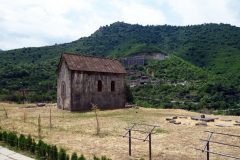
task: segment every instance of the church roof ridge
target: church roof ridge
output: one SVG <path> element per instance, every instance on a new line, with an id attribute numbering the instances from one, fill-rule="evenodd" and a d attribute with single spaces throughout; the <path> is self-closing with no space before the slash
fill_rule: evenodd
<path id="1" fill-rule="evenodd" d="M 94 56 L 90 55 L 80 54 L 73 53 L 63 52 L 60 59 L 57 70 L 56 69 L 57 74 L 62 64 L 62 62 L 64 59 L 69 70 L 83 71 L 94 72 L 116 73 L 125 74 L 127 73 L 125 69 L 122 65 L 117 59 L 102 57 Z"/>

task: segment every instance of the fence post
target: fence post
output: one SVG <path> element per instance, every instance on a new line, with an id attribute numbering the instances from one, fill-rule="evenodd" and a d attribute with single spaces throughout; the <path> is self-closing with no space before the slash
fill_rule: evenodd
<path id="1" fill-rule="evenodd" d="M 129 131 L 129 156 L 131 156 L 131 128 Z"/>
<path id="2" fill-rule="evenodd" d="M 149 141 L 149 159 L 151 160 L 151 137 L 152 131 L 153 131 L 155 127 L 161 127 L 159 126 L 147 124 L 133 123 L 132 122 L 133 126 L 130 128 L 126 128 L 124 129 L 129 130 L 124 134 L 126 135 L 121 135 L 119 136 L 128 137 L 129 139 L 129 156 L 131 156 L 131 140 L 132 138 L 134 139 L 143 140 L 143 142 L 148 141 Z M 135 124 L 150 126 L 153 126 L 152 130 L 149 132 L 138 130 L 133 129 L 133 128 Z M 135 137 L 131 137 L 131 131 L 137 131 L 141 132 L 148 133 L 148 134 L 145 139 L 137 138 Z M 128 132 L 129 134 L 129 136 L 125 136 L 127 135 Z M 149 140 L 146 139 L 149 137 Z"/>
<path id="3" fill-rule="evenodd" d="M 207 147 L 207 151 L 209 151 L 209 144 L 210 142 L 208 140 Z M 209 152 L 207 152 L 207 160 L 209 160 Z"/>
<path id="4" fill-rule="evenodd" d="M 232 158 L 239 159 L 240 159 L 240 157 L 237 157 L 229 155 L 224 154 L 211 151 L 210 150 L 210 142 L 213 143 L 215 143 L 225 145 L 235 147 L 239 147 L 240 149 L 240 146 L 231 144 L 224 143 L 215 141 L 211 141 L 210 139 L 213 133 L 218 134 L 229 136 L 238 137 L 240 137 L 240 135 L 237 135 L 222 133 L 210 131 L 203 131 L 205 132 L 209 132 L 210 134 L 208 138 L 209 139 L 200 139 L 198 140 L 204 141 L 207 143 L 205 144 L 203 149 L 195 148 L 197 150 L 201 150 L 203 152 L 207 152 L 207 160 L 211 159 L 210 158 L 210 153 L 218 155 Z"/>
<path id="5" fill-rule="evenodd" d="M 149 160 L 151 160 L 151 132 L 149 135 Z"/>

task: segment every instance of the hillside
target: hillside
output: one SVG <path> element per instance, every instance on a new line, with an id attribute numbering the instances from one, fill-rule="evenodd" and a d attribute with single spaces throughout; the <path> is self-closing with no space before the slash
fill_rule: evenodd
<path id="1" fill-rule="evenodd" d="M 139 46 L 149 44 L 168 53 L 178 56 L 188 61 L 197 66 L 204 67 L 217 73 L 237 74 L 240 67 L 240 63 L 236 60 L 240 58 L 240 28 L 226 24 L 206 24 L 190 26 L 172 26 L 168 25 L 150 26 L 132 25 L 121 22 L 117 22 L 108 26 L 104 26 L 88 37 L 81 38 L 70 43 L 61 44 L 57 44 L 53 46 L 49 46 L 33 48 L 24 48 L 1 52 L 0 67 L 5 66 L 11 63 L 15 64 L 24 63 L 37 63 L 60 56 L 61 52 L 65 51 L 68 52 L 88 54 L 106 57 L 106 56 L 120 58 L 131 53 L 134 53 L 134 49 Z"/>
<path id="2" fill-rule="evenodd" d="M 160 49 L 153 45 L 149 44 L 138 44 L 140 45 L 136 45 L 132 47 L 130 46 L 127 47 L 123 53 L 121 50 L 121 49 L 114 50 L 111 54 L 111 55 L 108 56 L 111 58 L 117 58 L 121 59 L 122 57 L 129 56 L 133 56 L 140 55 L 144 53 L 144 54 L 159 53 L 163 53 L 167 54 L 166 52 Z"/>
<path id="3" fill-rule="evenodd" d="M 204 77 L 207 70 L 211 70 L 211 76 L 215 78 L 215 74 L 219 74 L 218 79 L 221 79 L 221 83 L 228 84 L 230 83 L 238 86 L 239 78 L 239 72 L 240 64 L 238 60 L 240 57 L 240 28 L 226 24 L 206 24 L 190 26 L 172 26 L 168 25 L 150 26 L 142 26 L 137 24 L 133 25 L 121 22 L 117 22 L 110 25 L 101 27 L 89 37 L 84 37 L 70 43 L 58 44 L 52 46 L 36 47 L 23 48 L 0 52 L 0 86 L 1 94 L 8 94 L 13 90 L 18 90 L 22 88 L 27 89 L 33 89 L 37 92 L 32 95 L 32 99 L 39 100 L 39 95 L 43 93 L 43 99 L 48 100 L 55 99 L 56 89 L 56 77 L 55 70 L 60 56 L 62 52 L 70 52 L 107 57 L 118 58 L 120 61 L 122 57 L 132 55 L 137 55 L 141 53 L 145 53 L 158 52 L 171 54 L 181 58 L 197 66 L 204 68 L 204 73 L 200 73 L 199 69 L 193 70 L 195 75 L 199 78 Z M 178 81 L 184 78 L 175 75 L 185 75 L 185 71 L 181 71 L 177 72 L 169 79 Z M 156 72 L 156 77 L 159 73 L 159 79 L 163 73 Z M 19 82 L 24 82 L 23 87 Z M 156 68 L 162 67 L 157 64 Z M 166 71 L 166 76 L 170 73 Z"/>
<path id="4" fill-rule="evenodd" d="M 225 110 L 229 108 L 239 108 L 240 98 L 239 99 L 240 91 L 239 87 L 240 83 L 237 79 L 233 79 L 226 77 L 222 75 L 216 75 L 211 71 L 206 70 L 193 65 L 175 56 L 172 56 L 163 60 L 151 60 L 147 61 L 147 65 L 144 67 L 135 67 L 134 69 L 141 71 L 143 75 L 148 76 L 153 80 L 158 80 L 161 82 L 169 82 L 173 83 L 169 85 L 165 84 L 155 84 L 139 85 L 135 87 L 131 88 L 134 99 L 133 103 L 138 104 L 145 107 L 154 108 L 178 108 L 195 111 L 209 113 L 216 109 Z M 217 113 L 224 114 L 240 115 L 240 111 L 235 110 L 225 113 L 219 112 Z M 137 78 L 136 76 L 130 76 L 129 79 L 130 79 Z"/>
<path id="5" fill-rule="evenodd" d="M 4 51 L 2 50 L 0 49 L 0 51 Z"/>

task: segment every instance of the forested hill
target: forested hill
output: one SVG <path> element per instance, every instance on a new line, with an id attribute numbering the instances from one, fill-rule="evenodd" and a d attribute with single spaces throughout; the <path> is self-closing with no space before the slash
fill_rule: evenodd
<path id="1" fill-rule="evenodd" d="M 136 49 L 143 46 L 149 46 L 155 50 L 160 49 L 166 52 L 180 57 L 188 61 L 197 66 L 204 67 L 217 73 L 237 74 L 240 67 L 240 63 L 237 62 L 240 57 L 240 28 L 226 24 L 206 24 L 190 26 L 172 26 L 168 25 L 150 26 L 142 26 L 137 24 L 133 25 L 121 22 L 117 22 L 108 26 L 104 26 L 88 37 L 81 38 L 70 43 L 58 44 L 51 46 L 32 48 L 24 48 L 1 52 L 0 68 L 11 63 L 15 64 L 26 63 L 38 63 L 45 60 L 59 57 L 63 51 L 68 52 L 80 53 L 99 56 L 119 58 L 126 55 L 133 54 Z M 141 50 L 136 51 L 140 52 Z"/>
<path id="2" fill-rule="evenodd" d="M 39 82 L 41 82 L 41 87 L 46 91 L 56 86 L 56 77 L 55 70 L 61 54 L 63 52 L 69 52 L 108 57 L 112 57 L 120 59 L 124 56 L 131 55 L 136 55 L 140 53 L 146 53 L 157 52 L 168 53 L 182 58 L 195 65 L 211 70 L 212 73 L 223 74 L 228 79 L 239 79 L 240 64 L 238 61 L 240 58 L 240 28 L 226 24 L 206 24 L 190 26 L 172 26 L 168 25 L 150 26 L 142 26 L 137 24 L 133 25 L 121 22 L 117 22 L 107 26 L 101 27 L 89 37 L 84 37 L 70 43 L 56 44 L 52 46 L 23 48 L 0 52 L 0 90 L 4 89 L 4 88 L 10 91 L 22 88 L 20 82 L 24 82 L 24 88 L 40 90 Z"/>
<path id="3" fill-rule="evenodd" d="M 175 84 L 169 85 L 154 84 L 140 85 L 131 88 L 134 98 L 134 103 L 145 107 L 164 108 L 178 108 L 201 112 L 208 113 L 217 113 L 209 110 L 224 110 L 231 109 L 227 112 L 218 112 L 218 114 L 225 114 L 240 115 L 240 111 L 238 111 L 240 100 L 240 81 L 236 79 L 230 78 L 226 76 L 213 74 L 212 71 L 208 71 L 201 68 L 195 66 L 175 56 L 172 56 L 163 60 L 148 60 L 145 67 L 135 65 L 134 67 L 140 71 L 145 75 L 149 76 L 153 80 L 170 81 Z M 127 79 L 139 79 L 134 74 Z M 184 81 L 186 82 L 184 86 Z"/>
<path id="4" fill-rule="evenodd" d="M 84 37 L 70 43 L 60 44 L 49 46 L 33 48 L 25 48 L 6 51 L 1 52 L 0 67 L 6 66 L 9 64 L 25 64 L 23 63 L 32 64 L 40 63 L 43 61 L 55 58 L 59 58 L 63 51 L 68 52 L 78 53 L 108 57 L 120 58 L 127 55 L 140 53 L 142 51 L 151 50 L 153 51 L 160 50 L 167 53 L 176 55 L 193 64 L 202 67 L 204 67 L 218 74 L 224 73 L 231 74 L 239 74 L 240 64 L 237 59 L 240 59 L 240 28 L 226 24 L 206 24 L 190 26 L 172 26 L 168 25 L 148 26 L 142 26 L 137 24 L 133 25 L 121 22 L 117 22 L 107 26 L 101 27 L 89 37 Z"/>

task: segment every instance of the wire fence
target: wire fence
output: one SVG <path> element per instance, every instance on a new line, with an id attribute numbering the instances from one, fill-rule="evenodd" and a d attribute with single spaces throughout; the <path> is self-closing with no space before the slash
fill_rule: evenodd
<path id="1" fill-rule="evenodd" d="M 222 142 L 218 142 L 210 140 L 212 136 L 214 133 L 217 134 L 224 135 L 232 137 L 240 137 L 239 135 L 234 135 L 230 134 L 222 133 L 211 131 L 205 131 L 203 132 L 208 132 L 210 133 L 208 139 L 200 139 L 198 140 L 205 141 L 206 141 L 206 143 L 203 148 L 204 149 L 194 148 L 197 150 L 201 150 L 203 152 L 207 152 L 207 160 L 211 159 L 210 158 L 209 152 L 210 153 L 215 154 L 227 157 L 238 159 L 240 159 L 240 157 L 233 156 L 225 154 L 214 152 L 209 150 L 210 146 L 209 143 L 212 142 L 210 143 L 215 143 L 223 145 L 231 146 L 232 147 L 236 147 L 240 148 L 240 146 L 231 144 L 224 143 Z M 207 150 L 206 148 L 207 146 Z"/>

